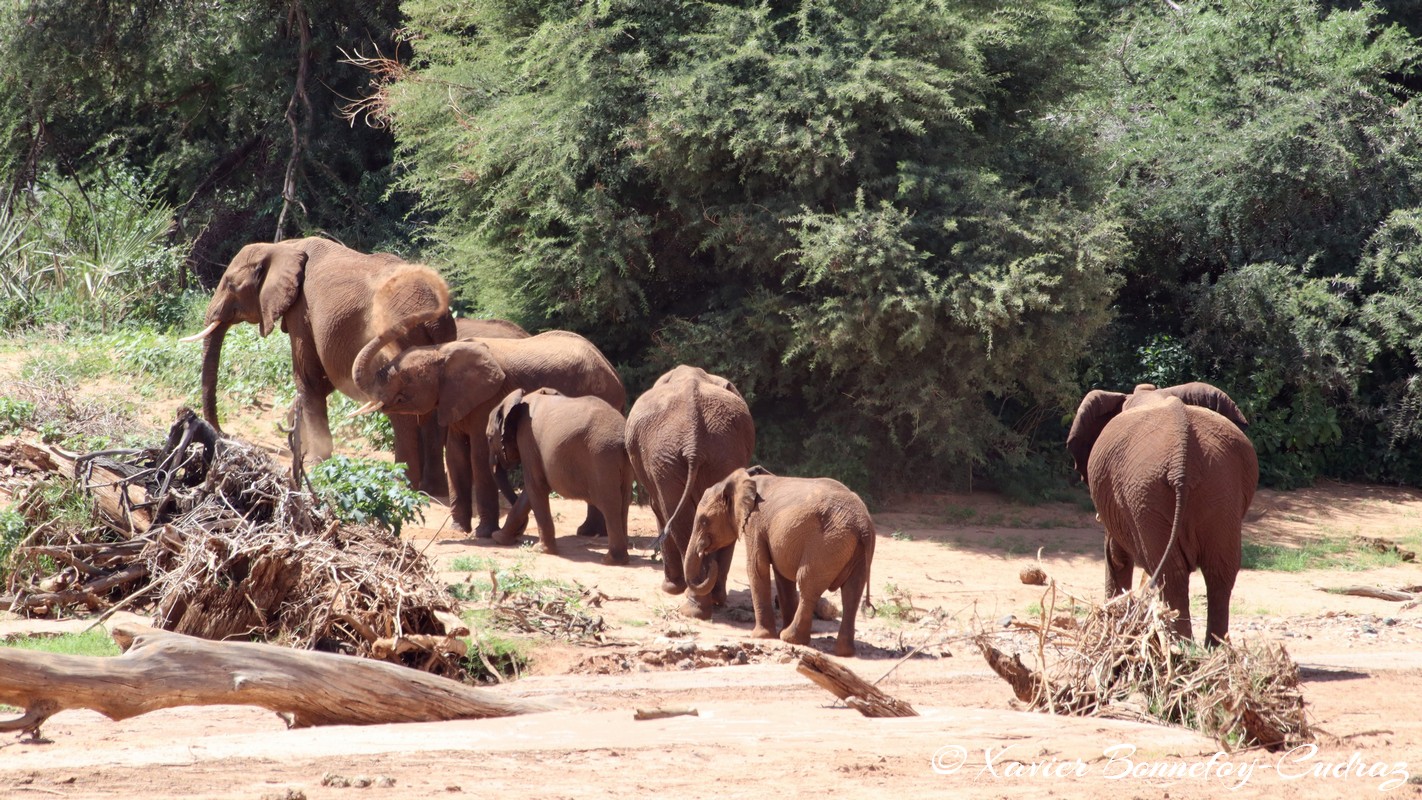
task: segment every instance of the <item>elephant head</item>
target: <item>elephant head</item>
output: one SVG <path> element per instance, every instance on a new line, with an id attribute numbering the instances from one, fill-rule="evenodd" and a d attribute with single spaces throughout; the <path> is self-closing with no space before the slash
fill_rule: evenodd
<path id="1" fill-rule="evenodd" d="M 216 383 L 222 345 L 228 328 L 235 323 L 258 323 L 261 336 L 269 335 L 300 295 L 308 256 L 304 248 L 294 243 L 255 243 L 244 246 L 228 265 L 211 299 L 206 313 L 204 330 L 181 341 L 205 340 L 201 375 L 203 414 L 209 424 L 218 427 L 216 407 Z"/>
<path id="2" fill-rule="evenodd" d="M 529 411 L 523 389 L 517 389 L 504 398 L 490 416 L 486 432 L 492 465 L 497 470 L 512 467 L 521 463 L 517 443 L 517 433 L 520 426 L 527 420 Z"/>
<path id="3" fill-rule="evenodd" d="M 699 504 L 683 562 L 683 569 L 692 595 L 703 596 L 711 593 L 719 577 L 717 561 L 706 557 L 717 551 L 734 545 L 760 499 L 753 476 L 744 469 L 740 469 L 706 490 Z"/>
<path id="4" fill-rule="evenodd" d="M 374 399 L 357 410 L 358 414 L 381 410 L 389 414 L 407 414 L 422 415 L 436 412 L 438 423 L 445 426 L 458 425 L 505 389 L 507 376 L 486 345 L 478 342 L 455 342 L 438 345 L 408 348 L 381 365 L 377 365 L 378 356 L 399 334 L 397 327 L 367 344 L 356 359 L 353 374 L 358 387 Z"/>
<path id="5" fill-rule="evenodd" d="M 1091 390 L 1083 399 L 1079 406 L 1066 440 L 1066 446 L 1073 459 L 1076 470 L 1083 480 L 1087 480 L 1087 469 L 1090 453 L 1105 426 L 1121 412 L 1140 406 L 1155 397 L 1172 396 L 1187 404 L 1207 408 L 1230 420 L 1242 431 L 1248 428 L 1249 423 L 1234 401 L 1223 391 L 1205 382 L 1191 382 L 1158 390 L 1153 384 L 1138 384 L 1131 395 L 1103 390 Z"/>

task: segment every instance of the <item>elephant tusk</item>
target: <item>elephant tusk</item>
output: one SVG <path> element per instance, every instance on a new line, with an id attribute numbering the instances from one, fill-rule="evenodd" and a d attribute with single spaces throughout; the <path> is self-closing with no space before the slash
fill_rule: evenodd
<path id="1" fill-rule="evenodd" d="M 179 342 L 194 342 L 204 339 L 219 327 L 220 322 L 214 321 L 208 325 L 205 329 L 198 333 L 178 339 Z"/>
<path id="2" fill-rule="evenodd" d="M 371 400 L 359 408 L 352 412 L 351 416 L 358 416 L 374 412 L 380 410 L 383 406 L 383 402 L 378 400 Z"/>

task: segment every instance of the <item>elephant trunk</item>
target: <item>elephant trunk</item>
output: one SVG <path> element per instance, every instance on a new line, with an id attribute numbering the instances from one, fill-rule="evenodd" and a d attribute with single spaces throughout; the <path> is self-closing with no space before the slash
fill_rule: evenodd
<path id="1" fill-rule="evenodd" d="M 383 371 L 384 364 L 376 366 L 377 355 L 418 326 L 439 318 L 443 314 L 447 313 L 447 305 L 443 305 L 413 315 L 391 325 L 364 346 L 353 363 L 352 376 L 358 388 L 372 400 L 379 401 L 384 399 L 383 391 L 386 381 Z M 388 357 L 384 363 L 390 363 Z"/>
<path id="2" fill-rule="evenodd" d="M 229 326 L 223 322 L 212 329 L 204 340 L 204 351 L 201 372 L 202 404 L 204 420 L 220 432 L 220 428 L 217 415 L 216 389 L 221 350 Z"/>
<path id="3" fill-rule="evenodd" d="M 697 538 L 694 533 L 692 539 L 688 545 L 684 559 L 683 568 L 688 587 L 692 594 L 696 596 L 706 596 L 712 592 L 719 576 L 719 567 L 716 559 L 705 559 L 701 549 L 698 545 Z M 705 575 L 699 581 L 692 576 L 702 575 L 704 569 Z"/>
<path id="4" fill-rule="evenodd" d="M 513 487 L 507 471 L 501 458 L 495 456 L 494 461 L 494 477 L 496 485 L 506 498 L 510 504 L 517 503 L 517 494 Z"/>

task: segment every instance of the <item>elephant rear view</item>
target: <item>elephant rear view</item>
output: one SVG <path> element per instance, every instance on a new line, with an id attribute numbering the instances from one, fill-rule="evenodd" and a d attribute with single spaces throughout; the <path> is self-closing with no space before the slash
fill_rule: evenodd
<path id="1" fill-rule="evenodd" d="M 1086 473 L 1091 495 L 1106 532 L 1106 591 L 1108 597 L 1130 590 L 1133 568 L 1138 564 L 1152 572 L 1152 580 L 1160 580 L 1167 604 L 1178 613 L 1174 631 L 1185 639 L 1192 636 L 1188 586 L 1190 574 L 1198 567 L 1205 578 L 1208 605 L 1207 646 L 1225 640 L 1228 632 L 1230 599 L 1241 561 L 1242 523 L 1258 484 L 1258 463 L 1252 443 L 1233 421 L 1205 407 L 1187 404 L 1176 396 L 1152 392 L 1122 411 L 1109 415 L 1098 436 L 1089 443 Z M 1084 399 L 1078 417 L 1099 417 L 1099 403 L 1115 403 L 1093 392 Z"/>
<path id="2" fill-rule="evenodd" d="M 850 656 L 855 652 L 854 629 L 862 598 L 866 598 L 877 534 L 866 506 L 856 494 L 834 479 L 782 477 L 740 469 L 705 491 L 699 503 L 683 566 L 693 595 L 708 595 L 719 576 L 716 553 L 732 546 L 739 539 L 743 547 L 755 618 L 754 638 L 779 638 L 792 644 L 808 644 L 816 606 L 823 592 L 840 589 L 843 611 L 834 649 L 835 655 Z M 773 575 L 784 628 L 776 624 L 770 595 Z"/>
<path id="3" fill-rule="evenodd" d="M 675 595 L 686 590 L 683 560 L 697 503 L 707 489 L 750 462 L 755 444 L 755 427 L 748 405 L 730 381 L 696 367 L 680 365 L 665 374 L 637 400 L 627 418 L 626 446 L 638 482 L 648 494 L 657 520 L 663 554 L 664 591 Z M 710 618 L 713 607 L 725 603 L 726 580 L 734 548 L 728 547 L 718 553 L 719 578 L 709 594 L 691 595 L 681 609 L 682 614 L 703 619 Z"/>

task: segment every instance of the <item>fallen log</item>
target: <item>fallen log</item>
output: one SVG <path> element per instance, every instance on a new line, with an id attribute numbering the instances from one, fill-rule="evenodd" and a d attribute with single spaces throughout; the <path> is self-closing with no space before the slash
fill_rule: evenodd
<path id="1" fill-rule="evenodd" d="M 249 704 L 274 710 L 292 727 L 344 724 L 373 724 L 498 717 L 550 710 L 546 704 L 514 698 L 394 664 L 329 653 L 296 650 L 253 642 L 216 642 L 135 625 L 118 625 L 111 634 L 126 653 L 116 657 L 83 657 L 12 649 L 0 650 L 0 702 L 27 710 L 17 719 L 0 721 L 0 730 L 37 732 L 40 725 L 60 709 L 85 708 L 95 710 L 116 721 L 160 709 L 188 705 Z"/>
<path id="2" fill-rule="evenodd" d="M 1358 585 L 1354 586 L 1324 589 L 1330 593 L 1378 599 L 1393 602 L 1407 602 L 1415 599 L 1413 595 L 1409 593 L 1365 586 Z"/>
<path id="3" fill-rule="evenodd" d="M 917 712 L 908 704 L 883 692 L 848 669 L 816 651 L 801 650 L 797 671 L 836 696 L 866 717 L 895 717 L 918 716 Z"/>

